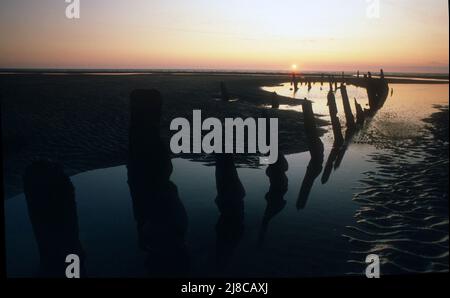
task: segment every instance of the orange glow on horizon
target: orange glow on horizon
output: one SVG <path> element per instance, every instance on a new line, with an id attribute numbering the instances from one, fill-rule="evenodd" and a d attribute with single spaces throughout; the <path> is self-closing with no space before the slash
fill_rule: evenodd
<path id="1" fill-rule="evenodd" d="M 448 72 L 449 30 L 446 0 L 430 0 L 426 3 L 420 0 L 414 0 L 394 5 L 387 3 L 379 19 L 371 20 L 365 17 L 365 1 L 353 0 L 339 1 L 327 0 L 305 1 L 282 0 L 278 2 L 249 0 L 245 1 L 236 0 L 205 2 L 201 0 L 183 1 L 179 0 L 151 1 L 138 0 L 131 2 L 113 1 L 105 6 L 98 4 L 109 1 L 84 2 L 80 20 L 65 20 L 64 5 L 43 5 L 31 0 L 27 6 L 16 4 L 21 1 L 7 0 L 0 11 L 0 68 L 105 68 L 148 69 L 152 68 L 286 70 L 286 65 L 291 65 L 291 71 L 297 71 L 301 67 L 302 71 L 326 70 L 333 71 L 376 71 L 383 67 L 388 72 L 398 71 L 411 72 Z M 305 30 L 298 30 L 298 19 L 307 24 L 317 24 L 317 20 L 321 20 L 320 25 L 310 26 Z M 291 61 L 301 61 L 301 65 Z"/>

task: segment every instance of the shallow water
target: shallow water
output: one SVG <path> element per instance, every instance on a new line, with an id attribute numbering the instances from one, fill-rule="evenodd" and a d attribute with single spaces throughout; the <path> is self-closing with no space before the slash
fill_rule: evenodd
<path id="1" fill-rule="evenodd" d="M 265 172 L 266 168 L 238 168 L 238 174 L 246 192 L 244 203 L 243 233 L 222 257 L 225 268 L 217 269 L 216 225 L 220 216 L 215 200 L 217 193 L 213 166 L 178 158 L 173 160 L 174 169 L 171 179 L 178 188 L 179 195 L 189 217 L 186 241 L 191 265 L 190 276 L 272 277 L 331 276 L 365 272 L 365 254 L 373 252 L 381 254 L 383 263 L 400 262 L 404 272 L 411 268 L 417 271 L 433 271 L 448 270 L 448 213 L 431 220 L 427 226 L 433 233 L 418 233 L 420 216 L 415 220 L 398 222 L 387 215 L 373 217 L 393 227 L 387 233 L 396 233 L 397 224 L 401 225 L 397 231 L 410 231 L 408 245 L 410 251 L 426 242 L 426 250 L 431 252 L 425 262 L 420 250 L 404 257 L 406 249 L 388 241 L 386 234 L 381 234 L 372 227 L 361 226 L 361 222 L 371 221 L 370 214 L 364 192 L 377 191 L 366 185 L 380 177 L 380 165 L 390 165 L 382 156 L 393 157 L 392 151 L 420 136 L 423 132 L 424 124 L 421 120 L 436 111 L 433 104 L 448 104 L 448 85 L 392 85 L 394 93 L 373 119 L 357 134 L 345 153 L 339 166 L 333 169 L 327 182 L 322 184 L 323 172 L 316 179 L 303 209 L 297 210 L 296 203 L 310 158 L 309 152 L 287 155 L 289 188 L 284 197 L 286 204 L 270 222 L 262 239 L 261 235 L 262 220 L 267 204 L 265 196 L 269 188 L 269 179 Z M 92 277 L 146 277 L 145 254 L 139 250 L 130 194 L 127 182 L 127 167 L 121 166 L 82 173 L 72 177 L 76 192 L 81 241 L 87 254 L 86 264 L 87 274 Z M 7 268 L 9 276 L 31 276 L 38 266 L 37 247 L 32 232 L 23 195 L 5 202 L 6 224 Z M 296 101 L 305 97 L 313 101 L 313 110 L 327 120 L 326 96 L 328 89 L 317 84 L 308 92 L 304 86 L 294 95 L 288 84 L 263 89 L 293 98 L 293 105 L 280 107 L 302 111 Z M 349 97 L 353 106 L 353 97 L 362 105 L 368 104 L 365 89 L 348 86 Z M 407 155 L 401 153 L 395 154 L 409 164 L 422 158 L 420 149 L 416 148 Z M 330 132 L 322 137 L 325 147 L 324 167 L 331 149 L 333 138 Z M 408 201 L 392 198 L 391 208 L 402 206 L 416 216 L 415 209 L 409 208 Z M 345 123 L 339 91 L 336 97 L 342 127 Z M 369 240 L 353 232 L 359 229 L 372 236 Z M 385 207 L 378 196 L 369 203 Z M 433 209 L 428 208 L 426 217 L 433 216 Z M 447 233 L 441 230 L 447 221 Z M 389 195 L 389 182 L 388 186 L 383 195 Z M 418 188 L 414 194 L 419 194 L 424 188 Z M 419 209 L 428 207 L 414 203 Z M 401 177 L 406 183 L 411 177 Z M 442 251 L 447 247 L 447 255 Z"/>

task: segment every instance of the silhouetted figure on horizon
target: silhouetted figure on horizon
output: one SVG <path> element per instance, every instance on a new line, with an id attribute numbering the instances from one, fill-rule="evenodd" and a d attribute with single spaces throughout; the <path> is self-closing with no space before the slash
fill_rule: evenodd
<path id="1" fill-rule="evenodd" d="M 172 171 L 172 165 L 168 150 L 160 135 L 160 124 L 162 101 L 160 93 L 156 90 L 136 90 L 131 93 L 130 104 L 129 159 L 128 164 L 128 182 L 132 199 L 134 216 L 137 224 L 139 247 L 147 253 L 146 266 L 150 275 L 157 277 L 185 277 L 189 270 L 189 256 L 185 242 L 188 220 L 185 208 L 179 197 L 177 187 L 170 179 Z"/>
<path id="2" fill-rule="evenodd" d="M 219 271 L 224 270 L 240 241 L 244 231 L 244 204 L 245 190 L 239 178 L 234 161 L 233 154 L 215 154 L 216 164 L 216 169 L 215 174 L 216 182 L 217 196 L 215 201 L 219 210 L 220 214 L 216 227 L 216 266 Z"/>
<path id="3" fill-rule="evenodd" d="M 24 191 L 30 219 L 38 246 L 39 251 L 40 263 L 38 275 L 41 277 L 52 278 L 66 278 L 66 268 L 69 264 L 66 261 L 66 257 L 71 254 L 76 254 L 80 259 L 80 272 L 81 276 L 85 276 L 84 267 L 84 261 L 85 257 L 81 243 L 79 239 L 79 229 L 74 187 L 69 177 L 64 173 L 61 165 L 47 161 L 34 161 L 26 170 L 23 178 L 24 184 Z"/>
<path id="4" fill-rule="evenodd" d="M 359 80 L 360 74 L 359 69 L 357 72 L 357 77 Z"/>
<path id="5" fill-rule="evenodd" d="M 381 69 L 380 72 L 380 78 L 383 79 L 385 78 L 383 69 Z"/>
<path id="6" fill-rule="evenodd" d="M 258 241 L 258 245 L 261 246 L 263 245 L 268 228 L 270 220 L 282 211 L 286 205 L 286 200 L 284 200 L 284 196 L 288 189 L 288 179 L 286 175 L 286 171 L 288 170 L 288 163 L 285 157 L 282 153 L 279 153 L 277 162 L 268 166 L 266 170 L 266 174 L 269 178 L 270 184 L 269 190 L 265 196 L 266 201 L 267 203 L 263 218 L 262 223 L 259 234 Z"/>

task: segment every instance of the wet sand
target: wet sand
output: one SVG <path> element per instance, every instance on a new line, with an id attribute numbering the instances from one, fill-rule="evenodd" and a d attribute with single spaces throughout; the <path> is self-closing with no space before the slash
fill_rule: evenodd
<path id="1" fill-rule="evenodd" d="M 449 226 L 448 216 L 448 177 L 449 161 L 448 150 L 449 140 L 448 121 L 449 113 L 448 106 L 441 107 L 439 111 L 424 120 L 427 124 L 416 137 L 406 139 L 401 142 L 383 142 L 383 149 L 370 156 L 369 160 L 376 165 L 375 170 L 365 172 L 353 200 L 361 206 L 355 215 L 356 223 L 349 227 L 344 237 L 348 238 L 353 247 L 349 262 L 355 263 L 355 268 L 359 268 L 364 255 L 377 254 L 383 256 L 383 271 L 393 274 L 436 272 L 448 272 L 449 250 L 448 230 Z"/>

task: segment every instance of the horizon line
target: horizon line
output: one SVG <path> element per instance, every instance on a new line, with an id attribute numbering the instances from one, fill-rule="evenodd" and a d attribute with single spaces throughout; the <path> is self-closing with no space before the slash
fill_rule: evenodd
<path id="1" fill-rule="evenodd" d="M 147 72 L 205 72 L 228 73 L 256 73 L 279 74 L 289 74 L 293 72 L 292 70 L 286 69 L 256 69 L 234 68 L 175 68 L 171 67 L 165 68 L 97 68 L 89 67 L 85 68 L 73 67 L 66 68 L 62 67 L 0 67 L 0 72 L 43 72 L 41 71 L 50 72 L 84 72 L 88 73 L 93 72 L 125 72 L 123 73 L 136 72 L 144 73 Z M 345 73 L 357 73 L 359 70 L 362 75 L 368 71 L 362 71 L 357 69 L 353 71 L 329 70 L 320 69 L 318 70 L 304 70 L 306 71 L 296 70 L 295 72 L 300 74 L 303 73 Z M 385 74 L 426 74 L 445 75 L 449 75 L 449 72 L 417 71 L 384 71 Z"/>

